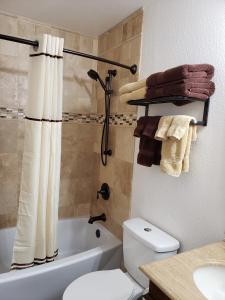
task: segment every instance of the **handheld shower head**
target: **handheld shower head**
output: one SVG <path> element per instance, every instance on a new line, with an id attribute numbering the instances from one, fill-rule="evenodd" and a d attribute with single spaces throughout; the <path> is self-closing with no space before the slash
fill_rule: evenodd
<path id="1" fill-rule="evenodd" d="M 96 81 L 99 79 L 99 75 L 95 70 L 91 69 L 87 72 L 87 73 L 90 78 Z"/>
<path id="2" fill-rule="evenodd" d="M 91 69 L 87 72 L 87 73 L 90 78 L 96 81 L 99 80 L 100 83 L 103 89 L 106 90 L 106 86 L 105 84 L 99 75 L 95 70 Z"/>

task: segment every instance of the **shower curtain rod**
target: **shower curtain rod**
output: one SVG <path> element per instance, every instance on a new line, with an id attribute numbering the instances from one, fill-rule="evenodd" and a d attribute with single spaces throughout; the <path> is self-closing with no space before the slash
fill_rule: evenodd
<path id="1" fill-rule="evenodd" d="M 113 61 L 100 57 L 84 53 L 64 48 L 63 51 L 65 53 L 79 56 L 95 60 L 99 61 L 120 67 L 126 69 L 130 70 L 131 73 L 134 74 L 137 72 L 137 66 L 138 65 L 134 64 L 130 66 Z M 2 34 L 0 34 L 0 39 L 10 41 L 28 45 L 35 47 L 38 47 L 39 45 L 38 41 L 34 41 L 26 39 L 16 37 Z"/>

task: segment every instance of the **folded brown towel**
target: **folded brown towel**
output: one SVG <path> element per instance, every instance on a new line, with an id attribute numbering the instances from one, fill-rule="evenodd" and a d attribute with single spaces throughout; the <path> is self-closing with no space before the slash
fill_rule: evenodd
<path id="1" fill-rule="evenodd" d="M 201 64 L 189 65 L 185 64 L 171 69 L 166 70 L 165 72 L 161 72 L 155 73 L 151 75 L 148 77 L 146 82 L 147 86 L 152 87 L 156 85 L 163 84 L 172 81 L 174 81 L 182 79 L 188 79 L 205 78 L 209 80 L 213 77 L 214 73 L 214 68 L 212 65 L 206 64 Z"/>
<path id="2" fill-rule="evenodd" d="M 209 97 L 209 91 L 206 89 L 195 88 L 191 89 L 192 90 L 186 88 L 185 86 L 179 85 L 180 86 L 171 87 L 163 89 L 147 89 L 146 96 L 147 99 L 152 99 L 160 97 L 173 96 L 182 96 L 191 97 L 203 100 L 207 100 Z"/>
<path id="3" fill-rule="evenodd" d="M 208 89 L 210 94 L 212 95 L 214 93 L 215 89 L 215 83 L 207 79 L 205 79 L 203 78 L 204 81 L 201 80 L 201 78 L 195 78 L 198 80 L 188 79 L 184 79 L 170 82 L 163 84 L 158 85 L 151 88 L 152 89 L 156 89 L 168 87 L 181 85 L 181 84 L 185 85 L 188 89 L 197 88 Z"/>
<path id="4" fill-rule="evenodd" d="M 158 165 L 160 164 L 161 156 L 161 152 L 162 142 L 154 139 L 155 134 L 158 128 L 158 124 L 161 117 L 160 116 L 156 116 L 154 117 L 141 117 L 137 122 L 137 127 L 136 127 L 134 132 L 134 136 L 139 137 L 140 137 L 139 151 L 137 159 L 137 163 L 141 165 L 151 167 L 154 163 L 154 165 Z"/>
<path id="5" fill-rule="evenodd" d="M 203 100 L 207 100 L 214 92 L 215 90 L 215 86 L 213 82 L 205 83 L 194 83 L 190 82 L 188 83 L 172 85 L 160 85 L 160 87 L 156 87 L 148 88 L 146 92 L 146 97 L 147 99 L 151 99 L 160 97 L 173 96 L 184 96 L 191 97 Z M 180 104 L 181 106 L 181 101 Z"/>

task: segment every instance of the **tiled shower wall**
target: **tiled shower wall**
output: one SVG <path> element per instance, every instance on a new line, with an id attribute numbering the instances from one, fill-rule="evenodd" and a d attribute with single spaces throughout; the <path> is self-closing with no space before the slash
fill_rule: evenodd
<path id="1" fill-rule="evenodd" d="M 108 69 L 115 69 L 111 66 L 75 56 L 64 54 L 64 82 L 62 144 L 62 158 L 59 218 L 80 216 L 105 212 L 107 216 L 106 226 L 121 239 L 122 233 L 121 223 L 129 217 L 134 145 L 133 132 L 136 116 L 136 108 L 119 102 L 118 89 L 122 84 L 137 80 L 138 75 L 132 75 L 128 70 L 117 68 L 118 74 L 113 80 L 113 87 L 114 93 L 111 110 L 112 116 L 110 130 L 110 146 L 113 152 L 107 167 L 103 167 L 100 162 L 100 144 L 104 106 L 104 95 L 99 85 L 88 78 L 87 72 L 90 68 L 97 69 L 101 76 L 105 77 Z M 27 100 L 27 80 L 29 47 L 0 40 L 0 228 L 16 225 L 17 208 L 20 184 L 24 131 L 24 106 Z M 139 63 L 140 53 L 142 22 L 142 11 L 139 10 L 109 31 L 103 34 L 97 39 L 92 38 L 20 17 L 0 13 L 0 33 L 34 39 L 35 34 L 46 33 L 64 37 L 66 48 L 72 49 L 101 56 L 127 64 Z M 111 189 L 111 196 L 108 203 L 101 199 L 96 200 L 96 193 L 102 182 L 107 182 Z"/>
<path id="2" fill-rule="evenodd" d="M 92 203 L 91 214 L 98 214 L 105 212 L 107 216 L 107 220 L 106 225 L 117 237 L 122 238 L 122 226 L 123 221 L 129 218 L 130 209 L 131 189 L 134 148 L 134 139 L 133 134 L 135 121 L 130 125 L 124 122 L 121 126 L 119 122 L 110 126 L 110 136 L 109 140 L 113 155 L 108 160 L 108 164 L 105 168 L 100 162 L 99 147 L 102 128 L 97 124 L 97 138 L 95 144 L 95 150 L 98 155 L 98 175 L 95 182 L 96 186 L 96 190 L 100 188 L 101 184 L 106 181 L 109 185 L 111 190 L 111 195 L 109 201 L 104 201 L 102 198 L 97 200 L 95 194 Z M 109 31 L 102 34 L 99 38 L 99 55 L 123 63 L 130 65 L 135 63 L 139 65 L 141 42 L 142 23 L 143 11 L 139 10 L 120 23 Z M 114 95 L 111 102 L 112 104 L 111 109 L 112 113 L 122 116 L 122 119 L 126 117 L 136 120 L 136 107 L 125 104 L 120 102 L 118 94 L 118 90 L 120 86 L 126 83 L 134 81 L 138 79 L 138 74 L 133 75 L 127 70 L 104 64 L 98 62 L 98 72 L 104 77 L 108 69 L 117 69 L 117 75 L 113 80 L 113 85 Z M 99 85 L 97 87 L 97 112 L 101 114 L 104 110 L 104 95 Z"/>
<path id="3" fill-rule="evenodd" d="M 95 91 L 95 85 L 86 74 L 90 68 L 97 69 L 97 62 L 66 54 L 64 54 L 64 92 L 63 101 L 64 121 L 62 127 L 62 155 L 60 207 L 59 214 L 61 218 L 66 217 L 89 214 L 91 197 L 94 186 L 93 180 L 96 168 L 96 155 L 93 150 L 96 130 L 95 126 L 85 121 L 89 114 L 96 114 L 97 110 Z M 0 40 L 0 47 L 0 228 L 16 225 L 17 210 L 20 182 L 24 133 L 24 106 L 27 100 L 27 87 L 29 55 L 29 46 Z M 97 55 L 98 41 L 92 38 L 60 29 L 55 27 L 37 23 L 32 20 L 0 13 L 0 33 L 33 39 L 37 34 L 46 33 L 64 37 L 66 48 L 72 49 Z"/>

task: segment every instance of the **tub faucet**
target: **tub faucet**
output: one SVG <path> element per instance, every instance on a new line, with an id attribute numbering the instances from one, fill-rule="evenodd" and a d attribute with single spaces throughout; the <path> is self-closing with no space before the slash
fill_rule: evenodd
<path id="1" fill-rule="evenodd" d="M 106 216 L 104 213 L 98 216 L 91 216 L 89 219 L 88 223 L 91 224 L 92 224 L 96 221 L 102 221 L 106 222 Z"/>

